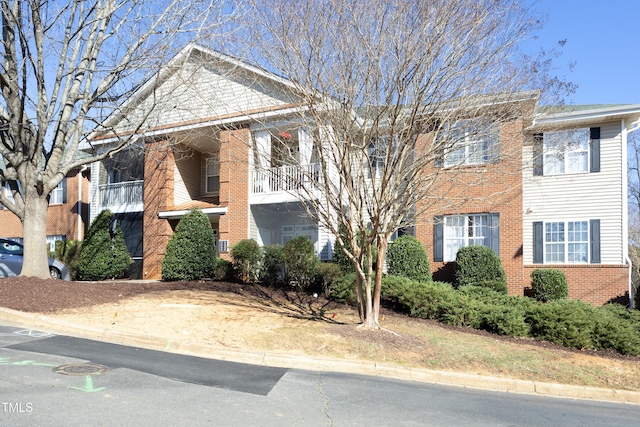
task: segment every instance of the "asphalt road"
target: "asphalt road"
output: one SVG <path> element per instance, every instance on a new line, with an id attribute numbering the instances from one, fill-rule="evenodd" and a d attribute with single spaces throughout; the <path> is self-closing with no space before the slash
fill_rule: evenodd
<path id="1" fill-rule="evenodd" d="M 0 425 L 23 426 L 170 426 L 428 426 L 621 426 L 638 425 L 640 406 L 542 397 L 537 396 L 485 391 L 355 375 L 276 368 L 194 357 L 39 332 L 27 329 L 0 326 Z"/>

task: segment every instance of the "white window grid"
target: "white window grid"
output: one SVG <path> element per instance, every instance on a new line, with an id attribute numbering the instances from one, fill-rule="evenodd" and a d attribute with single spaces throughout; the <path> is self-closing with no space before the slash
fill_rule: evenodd
<path id="1" fill-rule="evenodd" d="M 545 263 L 588 263 L 589 249 L 589 221 L 565 221 L 545 222 L 544 247 L 545 253 L 544 255 Z"/>
<path id="2" fill-rule="evenodd" d="M 455 261 L 458 250 L 463 247 L 478 245 L 487 245 L 487 240 L 489 236 L 488 221 L 488 214 L 475 214 L 473 215 L 465 215 L 445 216 L 444 222 L 445 261 Z"/>
<path id="3" fill-rule="evenodd" d="M 544 175 L 572 174 L 573 173 L 584 173 L 589 171 L 589 148 L 590 130 L 586 128 L 549 132 L 544 133 L 543 142 L 544 155 L 543 170 Z"/>

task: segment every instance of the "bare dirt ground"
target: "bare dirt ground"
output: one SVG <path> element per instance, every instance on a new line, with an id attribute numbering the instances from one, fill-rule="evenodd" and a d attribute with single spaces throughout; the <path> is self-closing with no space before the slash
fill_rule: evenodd
<path id="1" fill-rule="evenodd" d="M 355 360 L 371 360 L 412 367 L 549 382 L 640 391 L 640 358 L 626 357 L 613 352 L 592 352 L 572 350 L 533 340 L 508 338 L 468 329 L 446 327 L 436 322 L 411 318 L 385 310 L 381 318 L 382 327 L 394 332 L 367 330 L 359 327 L 357 313 L 351 308 L 308 295 L 278 288 L 222 282 L 142 282 L 130 281 L 98 282 L 68 282 L 18 277 L 0 280 L 0 306 L 26 312 L 43 313 L 50 317 L 124 333 L 133 333 L 166 339 L 177 344 L 190 344 L 237 350 L 261 351 L 293 355 L 322 356 Z"/>

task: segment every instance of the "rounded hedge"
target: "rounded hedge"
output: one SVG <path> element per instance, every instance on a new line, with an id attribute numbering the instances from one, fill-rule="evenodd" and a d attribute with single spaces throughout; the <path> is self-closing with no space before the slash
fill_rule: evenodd
<path id="1" fill-rule="evenodd" d="M 297 236 L 286 243 L 283 247 L 280 253 L 281 258 L 284 264 L 287 280 L 296 282 L 298 286 L 307 287 L 311 284 L 316 274 L 317 267 L 320 262 L 315 250 L 313 242 L 306 236 Z"/>
<path id="2" fill-rule="evenodd" d="M 237 275 L 237 279 L 242 282 L 257 281 L 259 277 L 259 273 L 263 256 L 262 250 L 259 244 L 253 239 L 244 239 L 235 244 L 231 249 L 233 260 L 233 267 Z"/>
<path id="3" fill-rule="evenodd" d="M 409 235 L 404 235 L 393 242 L 389 244 L 386 256 L 388 271 L 390 275 L 400 276 L 419 281 L 431 281 L 432 277 L 429 260 L 425 249 L 421 242 L 414 237 Z"/>
<path id="4" fill-rule="evenodd" d="M 91 224 L 83 241 L 77 265 L 79 280 L 104 280 L 122 277 L 130 265 L 131 261 L 124 239 L 123 233 L 113 214 L 107 209 L 98 215 Z M 115 230 L 112 229 L 115 223 Z"/>
<path id="5" fill-rule="evenodd" d="M 217 263 L 215 239 L 209 219 L 203 212 L 196 208 L 185 215 L 178 224 L 173 235 L 168 243 L 162 265 L 162 278 L 167 281 L 194 280 L 213 277 L 216 272 Z"/>
<path id="6" fill-rule="evenodd" d="M 495 282 L 501 282 L 506 284 L 506 276 L 500 260 L 493 250 L 485 246 L 467 246 L 459 249 L 456 257 L 455 274 L 456 284 L 458 287 L 468 285 L 477 285 L 481 286 L 485 284 L 496 290 L 502 290 L 502 287 L 497 286 Z"/>
<path id="7" fill-rule="evenodd" d="M 568 288 L 565 276 L 561 270 L 555 269 L 536 269 L 531 273 L 533 297 L 537 300 L 543 302 L 553 301 L 568 298 Z"/>

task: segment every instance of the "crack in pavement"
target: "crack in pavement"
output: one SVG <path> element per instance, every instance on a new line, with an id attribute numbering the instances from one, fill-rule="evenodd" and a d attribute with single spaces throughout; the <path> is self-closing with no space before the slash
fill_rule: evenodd
<path id="1" fill-rule="evenodd" d="M 321 396 L 324 401 L 324 404 L 322 412 L 328 419 L 330 423 L 329 425 L 332 427 L 334 426 L 333 420 L 329 413 L 328 412 L 329 403 L 329 399 L 326 395 L 323 390 L 323 385 L 322 376 L 320 373 L 319 375 L 317 391 Z"/>

